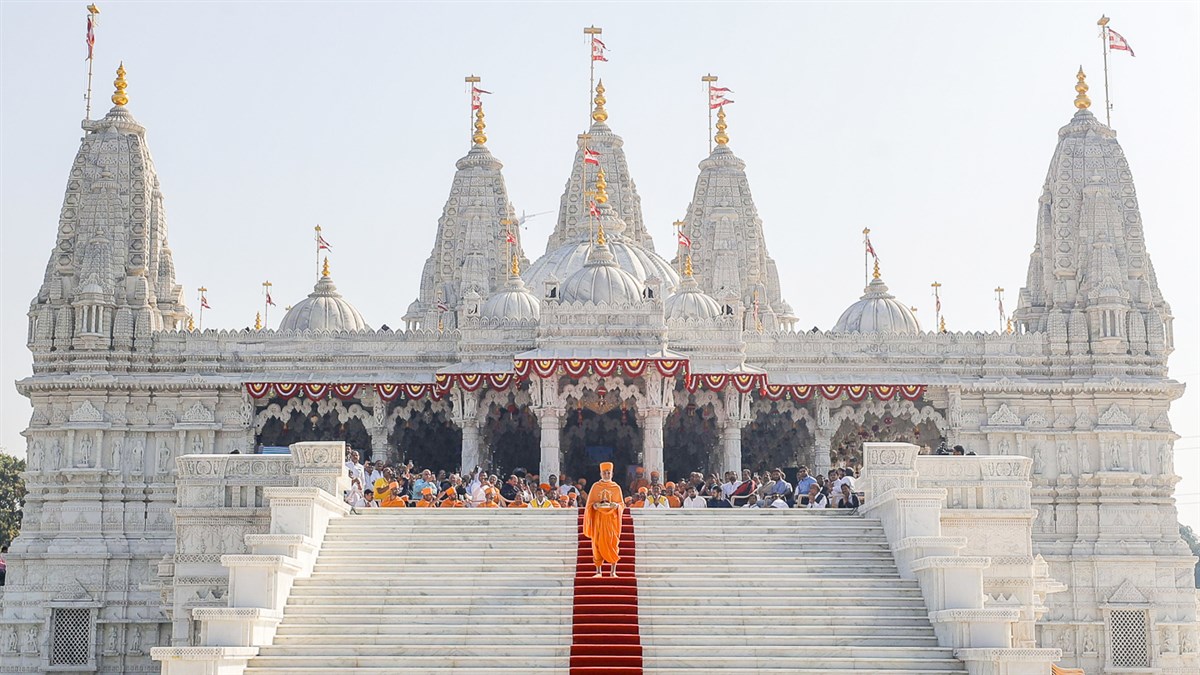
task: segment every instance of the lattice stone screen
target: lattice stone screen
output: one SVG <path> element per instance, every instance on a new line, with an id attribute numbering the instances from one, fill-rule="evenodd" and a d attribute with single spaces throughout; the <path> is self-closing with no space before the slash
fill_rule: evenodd
<path id="1" fill-rule="evenodd" d="M 54 608 L 52 615 L 52 636 L 50 654 L 50 665 L 88 665 L 90 658 L 92 629 L 91 622 L 91 610 L 87 608 Z"/>
<path id="2" fill-rule="evenodd" d="M 1148 615 L 1146 610 L 1112 610 L 1110 614 L 1111 656 L 1111 664 L 1115 667 L 1126 667 L 1131 668 L 1150 667 L 1150 655 L 1147 624 Z"/>

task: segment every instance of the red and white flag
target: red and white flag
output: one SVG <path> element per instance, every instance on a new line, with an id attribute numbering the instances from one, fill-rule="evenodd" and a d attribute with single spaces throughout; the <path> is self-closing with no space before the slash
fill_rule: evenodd
<path id="1" fill-rule="evenodd" d="M 472 101 L 472 110 L 477 110 L 481 108 L 482 105 L 481 94 L 491 94 L 492 92 L 478 88 L 472 85 L 471 89 Z"/>
<path id="2" fill-rule="evenodd" d="M 735 103 L 735 101 L 725 98 L 723 94 L 719 93 L 710 93 L 710 109 L 716 109 L 726 105 Z"/>
<path id="3" fill-rule="evenodd" d="M 592 201 L 589 204 L 589 214 L 594 217 L 600 217 L 601 214 L 596 202 Z"/>
<path id="4" fill-rule="evenodd" d="M 201 308 L 206 309 L 211 309 L 211 308 L 207 300 L 206 295 L 202 293 L 200 297 L 200 304 Z"/>
<path id="5" fill-rule="evenodd" d="M 269 306 L 277 306 L 273 299 L 268 289 L 266 292 L 266 304 Z"/>
<path id="6" fill-rule="evenodd" d="M 318 250 L 331 250 L 331 245 L 324 239 L 322 235 L 318 232 L 315 237 L 318 246 Z"/>
<path id="7" fill-rule="evenodd" d="M 599 158 L 601 153 L 585 146 L 584 149 L 584 163 L 587 164 L 600 165 Z"/>
<path id="8" fill-rule="evenodd" d="M 87 60 L 92 60 L 93 58 L 95 40 L 94 29 L 94 18 L 91 13 L 87 18 L 86 45 L 87 43 Z"/>
<path id="9" fill-rule="evenodd" d="M 691 248 L 692 242 L 689 236 L 685 234 L 681 227 L 677 232 L 678 242 L 679 246 L 684 247 Z"/>
<path id="10" fill-rule="evenodd" d="M 515 236 L 511 230 L 506 230 L 506 244 L 516 244 L 517 242 Z"/>
<path id="11" fill-rule="evenodd" d="M 864 241 L 866 253 L 872 256 L 873 259 L 877 261 L 878 257 L 869 238 L 869 235 L 865 234 L 864 237 Z"/>
<path id="12" fill-rule="evenodd" d="M 447 304 L 443 300 L 439 299 L 436 304 L 437 310 L 441 312 L 446 312 L 449 308 Z"/>
<path id="13" fill-rule="evenodd" d="M 607 49 L 606 45 L 598 38 L 593 36 L 591 44 L 592 52 L 592 56 L 591 54 L 592 61 L 608 61 L 604 54 Z"/>
<path id="14" fill-rule="evenodd" d="M 1128 51 L 1131 56 L 1135 56 L 1135 54 L 1128 42 L 1123 36 L 1110 28 L 1107 30 L 1108 34 L 1108 46 L 1110 50 L 1121 50 Z"/>

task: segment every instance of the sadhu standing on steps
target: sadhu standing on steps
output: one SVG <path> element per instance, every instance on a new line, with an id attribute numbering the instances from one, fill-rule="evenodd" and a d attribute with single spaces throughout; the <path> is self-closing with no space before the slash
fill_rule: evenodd
<path id="1" fill-rule="evenodd" d="M 623 498 L 620 486 L 612 481 L 613 464 L 609 462 L 600 463 L 601 479 L 592 486 L 588 496 L 584 516 L 583 528 L 584 536 L 591 540 L 593 557 L 596 568 L 595 578 L 602 576 L 604 562 L 611 564 L 611 576 L 616 578 L 622 523 Z"/>

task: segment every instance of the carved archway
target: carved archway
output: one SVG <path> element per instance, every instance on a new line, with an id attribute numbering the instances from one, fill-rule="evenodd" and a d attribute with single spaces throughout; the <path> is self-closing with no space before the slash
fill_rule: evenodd
<path id="1" fill-rule="evenodd" d="M 848 403 L 837 409 L 831 416 L 831 423 L 834 430 L 831 443 L 831 466 L 862 466 L 862 444 L 868 442 L 904 442 L 926 447 L 931 450 L 936 447 L 948 428 L 945 416 L 931 405 L 922 405 L 909 401 L 880 401 L 872 399 L 857 404 Z"/>
<path id="2" fill-rule="evenodd" d="M 814 443 L 811 417 L 806 409 L 798 407 L 791 401 L 772 401 L 764 399 L 756 399 L 752 407 L 753 419 L 742 429 L 742 467 L 759 473 L 776 468 L 795 467 L 807 460 L 801 459 L 809 456 Z"/>
<path id="3" fill-rule="evenodd" d="M 663 455 L 665 476 L 664 483 L 668 480 L 679 482 L 686 479 L 691 472 L 698 471 L 706 475 L 715 464 L 715 458 L 720 446 L 720 404 L 713 392 L 698 392 L 690 397 L 683 391 L 684 397 L 677 396 L 677 403 L 683 400 L 667 417 L 664 423 L 664 444 Z"/>
<path id="4" fill-rule="evenodd" d="M 482 456 L 491 458 L 485 462 L 490 470 L 506 474 L 519 467 L 534 471 L 540 462 L 540 430 L 537 418 L 527 405 L 518 405 L 515 397 L 509 397 L 508 402 L 493 401 L 488 406 L 482 430 L 482 440 L 487 449 Z"/>
<path id="5" fill-rule="evenodd" d="M 614 462 L 614 479 L 623 485 L 627 485 L 627 470 L 639 463 L 642 444 L 642 431 L 637 420 L 636 409 L 629 405 L 616 405 L 601 413 L 586 406 L 589 396 L 585 395 L 582 407 L 578 402 L 568 408 L 560 438 L 563 451 L 562 471 L 573 479 L 584 477 L 591 483 L 599 478 L 598 461 L 610 461 Z M 611 456 L 607 453 L 597 448 L 611 448 Z"/>
<path id="6" fill-rule="evenodd" d="M 457 470 L 461 461 L 462 441 L 462 430 L 452 422 L 449 408 L 444 401 L 410 400 L 395 408 L 389 416 L 390 421 L 389 446 L 395 449 L 393 461 L 399 463 L 411 460 L 417 470 L 430 469 L 436 472 L 440 470 Z"/>
<path id="7" fill-rule="evenodd" d="M 275 401 L 257 413 L 255 423 L 257 447 L 285 447 L 297 442 L 314 441 L 342 441 L 365 458 L 371 458 L 373 450 L 371 438 L 364 423 L 371 415 L 357 403 L 348 404 L 339 400 L 329 399 L 317 401 L 296 397 L 285 402 Z"/>

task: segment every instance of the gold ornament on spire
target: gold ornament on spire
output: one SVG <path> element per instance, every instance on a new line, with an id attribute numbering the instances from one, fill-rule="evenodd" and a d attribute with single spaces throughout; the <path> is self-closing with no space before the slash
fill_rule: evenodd
<path id="1" fill-rule="evenodd" d="M 693 263 L 691 254 L 689 252 L 685 258 L 684 275 L 689 278 L 693 276 Z"/>
<path id="2" fill-rule="evenodd" d="M 947 332 L 946 326 L 946 322 L 944 316 L 942 318 L 941 316 L 939 330 L 942 334 Z"/>
<path id="3" fill-rule="evenodd" d="M 602 223 L 599 223 L 597 231 L 597 245 L 606 245 L 607 241 L 606 235 Z"/>
<path id="4" fill-rule="evenodd" d="M 1091 101 L 1087 94 L 1089 87 L 1086 82 L 1086 75 L 1080 65 L 1077 75 L 1077 82 L 1075 89 L 1077 93 L 1074 102 L 1076 108 L 1082 110 L 1089 108 L 1091 104 Z"/>
<path id="5" fill-rule="evenodd" d="M 330 276 L 329 258 L 326 256 L 324 259 L 322 271 L 322 277 L 327 278 Z"/>
<path id="6" fill-rule="evenodd" d="M 478 145 L 484 145 L 487 141 L 487 137 L 485 133 L 485 129 L 484 112 L 480 103 L 480 107 L 476 109 L 474 126 L 475 132 L 472 138 L 473 142 Z"/>
<path id="7" fill-rule="evenodd" d="M 595 200 L 597 204 L 605 204 L 608 200 L 607 191 L 606 193 L 607 184 L 605 178 L 605 173 L 602 168 L 598 170 L 596 182 L 596 189 Z"/>
<path id="8" fill-rule="evenodd" d="M 596 94 L 594 99 L 595 107 L 592 114 L 592 118 L 595 122 L 602 123 L 608 119 L 608 114 L 605 108 L 606 99 L 604 96 L 605 89 L 601 79 L 597 85 L 595 90 Z"/>
<path id="9" fill-rule="evenodd" d="M 516 277 L 520 275 L 520 267 L 518 255 L 514 253 L 511 257 L 511 261 L 510 272 L 511 276 Z"/>
<path id="10" fill-rule="evenodd" d="M 187 330 L 190 332 L 195 331 L 195 324 L 193 316 L 189 315 L 188 318 Z"/>
<path id="11" fill-rule="evenodd" d="M 880 280 L 881 278 L 880 267 L 879 260 L 876 258 L 874 262 L 874 268 L 872 278 L 875 280 Z"/>
<path id="12" fill-rule="evenodd" d="M 117 77 L 114 81 L 115 91 L 111 98 L 112 102 L 117 106 L 125 106 L 128 102 L 128 97 L 125 91 L 127 87 L 127 82 L 125 79 L 126 72 L 123 66 L 123 62 L 121 62 L 116 72 Z"/>
<path id="13" fill-rule="evenodd" d="M 716 126 L 717 132 L 714 139 L 718 145 L 723 146 L 727 144 L 729 140 L 729 137 L 726 132 L 728 125 L 726 122 L 726 114 L 723 105 L 719 108 L 717 116 L 718 120 Z"/>
<path id="14" fill-rule="evenodd" d="M 261 313 L 256 312 L 255 331 L 262 330 L 263 326 L 261 317 Z"/>

